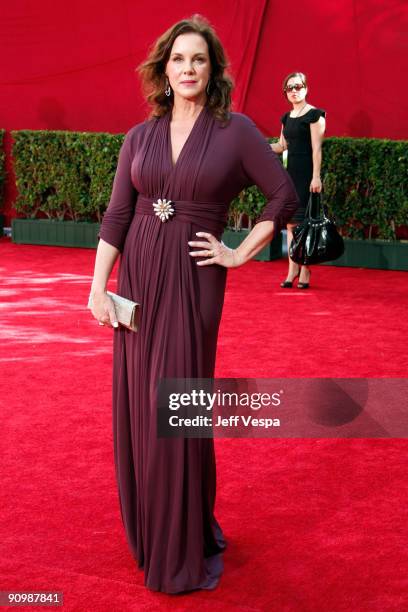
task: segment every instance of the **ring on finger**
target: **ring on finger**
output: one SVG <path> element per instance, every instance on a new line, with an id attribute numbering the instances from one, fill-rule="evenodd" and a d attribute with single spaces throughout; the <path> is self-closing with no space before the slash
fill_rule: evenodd
<path id="1" fill-rule="evenodd" d="M 214 257 L 214 251 L 210 250 L 207 251 L 207 256 L 210 257 Z"/>
<path id="2" fill-rule="evenodd" d="M 98 321 L 98 322 L 100 326 L 104 326 L 104 323 L 102 321 Z"/>

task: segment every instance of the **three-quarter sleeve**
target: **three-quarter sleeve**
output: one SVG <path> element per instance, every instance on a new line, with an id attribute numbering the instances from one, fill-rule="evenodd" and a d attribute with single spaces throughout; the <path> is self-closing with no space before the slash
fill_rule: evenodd
<path id="1" fill-rule="evenodd" d="M 258 129 L 253 121 L 244 115 L 241 115 L 242 119 L 241 163 L 244 171 L 248 178 L 248 185 L 256 184 L 266 198 L 267 202 L 260 217 L 257 222 L 269 220 L 274 222 L 276 233 L 284 228 L 288 222 L 293 216 L 299 205 L 298 197 L 291 179 L 289 175 L 282 165 L 277 155 L 272 150 L 266 139 Z"/>
<path id="2" fill-rule="evenodd" d="M 129 131 L 126 135 L 120 150 L 117 167 L 114 179 L 110 200 L 107 208 L 104 214 L 98 237 L 122 251 L 124 244 L 127 232 L 134 214 L 135 205 L 137 198 L 137 191 L 132 183 L 131 174 L 131 165 L 132 161 L 131 148 L 130 144 L 132 131 Z"/>

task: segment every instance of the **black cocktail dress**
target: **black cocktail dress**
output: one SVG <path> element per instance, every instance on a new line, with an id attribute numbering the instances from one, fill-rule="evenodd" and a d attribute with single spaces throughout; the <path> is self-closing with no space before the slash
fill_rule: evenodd
<path id="1" fill-rule="evenodd" d="M 288 146 L 288 162 L 287 169 L 293 181 L 300 201 L 300 205 L 295 214 L 290 221 L 292 223 L 298 223 L 303 221 L 310 194 L 310 185 L 313 174 L 313 164 L 311 138 L 310 124 L 318 121 L 321 116 L 325 117 L 327 113 L 323 110 L 318 108 L 313 108 L 300 117 L 290 117 L 290 112 L 285 113 L 281 118 L 283 126 L 283 134 Z"/>

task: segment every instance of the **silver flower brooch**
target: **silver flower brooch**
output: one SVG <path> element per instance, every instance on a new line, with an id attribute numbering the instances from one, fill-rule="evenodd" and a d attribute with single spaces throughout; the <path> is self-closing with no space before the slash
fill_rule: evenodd
<path id="1" fill-rule="evenodd" d="M 164 222 L 168 220 L 170 216 L 174 214 L 174 210 L 171 205 L 172 201 L 171 200 L 167 201 L 166 199 L 159 199 L 153 203 L 153 207 L 156 215 L 159 217 L 162 222 Z"/>

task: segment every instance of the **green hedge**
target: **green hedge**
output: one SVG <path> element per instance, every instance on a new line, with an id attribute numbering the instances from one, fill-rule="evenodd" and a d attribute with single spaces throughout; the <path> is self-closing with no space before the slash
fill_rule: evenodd
<path id="1" fill-rule="evenodd" d="M 6 176 L 5 163 L 4 141 L 5 131 L 4 129 L 0 129 L 0 211 L 2 208 L 4 203 L 3 199 L 4 193 L 4 188 Z"/>
<path id="2" fill-rule="evenodd" d="M 327 138 L 323 146 L 323 166 L 322 170 L 325 198 L 344 235 L 351 238 L 370 238 L 395 239 L 398 226 L 408 225 L 408 141 L 397 141 L 377 139 L 335 138 Z"/>
<path id="3" fill-rule="evenodd" d="M 123 140 L 123 135 L 114 135 L 103 133 L 82 133 L 66 131 L 35 131 L 24 130 L 11 132 L 14 140 L 13 153 L 18 194 L 15 207 L 18 212 L 28 218 L 36 218 L 41 211 L 48 218 L 63 220 L 63 219 L 100 222 L 109 200 L 120 147 Z"/>
<path id="4" fill-rule="evenodd" d="M 59 131 L 12 131 L 14 140 L 13 153 L 19 194 L 15 207 L 19 213 L 29 218 L 35 218 L 41 213 L 49 218 L 100 221 L 109 200 L 120 147 L 124 136 L 102 133 L 83 133 Z M 408 141 L 395 141 L 374 139 L 328 138 L 324 140 L 322 177 L 324 182 L 325 200 L 345 235 L 354 238 L 373 238 L 396 239 L 396 227 L 408 224 Z M 230 225 L 239 230 L 244 214 L 253 222 L 259 214 L 265 202 L 263 194 L 255 187 L 251 187 L 240 194 L 232 203 L 230 214 Z"/>
<path id="5" fill-rule="evenodd" d="M 324 139 L 322 173 L 324 193 L 324 200 L 345 237 L 363 239 L 377 238 L 386 239 L 397 239 L 397 228 L 408 225 L 408 141 L 397 141 L 378 139 L 334 138 Z M 266 201 L 262 193 L 255 187 L 251 187 L 239 195 L 233 202 L 230 215 L 230 227 L 240 229 L 243 215 L 247 214 L 252 219 L 259 215 Z M 270 143 L 278 139 L 269 139 Z"/>

